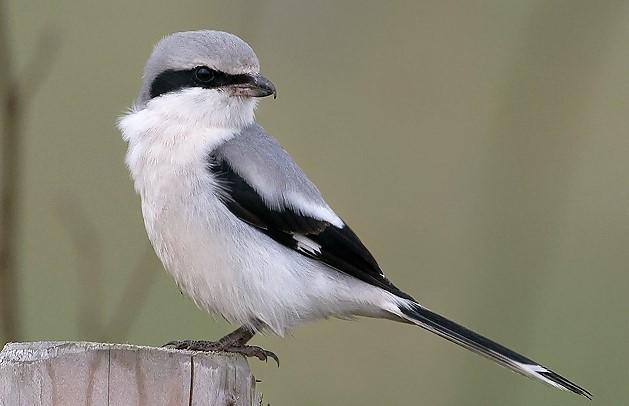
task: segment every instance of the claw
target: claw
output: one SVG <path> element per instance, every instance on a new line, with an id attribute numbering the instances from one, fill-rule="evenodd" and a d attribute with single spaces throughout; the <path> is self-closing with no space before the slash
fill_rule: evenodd
<path id="1" fill-rule="evenodd" d="M 266 351 L 268 357 L 270 357 L 276 362 L 278 369 L 280 366 L 280 362 L 278 357 L 275 353 L 268 351 Z"/>
<path id="2" fill-rule="evenodd" d="M 162 345 L 161 348 L 163 348 L 171 346 L 177 347 L 175 346 L 179 345 L 177 344 L 182 342 L 181 341 L 175 340 L 171 341 L 169 341 L 169 342 Z"/>
<path id="3" fill-rule="evenodd" d="M 279 368 L 280 363 L 278 356 L 274 353 L 257 346 L 235 345 L 225 345 L 225 343 L 204 341 L 186 340 L 173 340 L 163 345 L 162 347 L 168 347 L 172 346 L 174 349 L 181 350 L 202 351 L 200 352 L 218 351 L 236 353 L 240 354 L 246 357 L 255 357 L 262 361 L 268 361 L 268 358 L 272 358 L 276 363 Z"/>
<path id="4" fill-rule="evenodd" d="M 235 346 L 224 349 L 227 351 L 232 352 L 239 353 L 245 356 L 251 357 L 255 357 L 262 361 L 268 361 L 268 358 L 272 358 L 276 363 L 279 368 L 279 359 L 276 354 L 270 351 L 264 350 L 263 348 L 255 346 Z"/>
<path id="5" fill-rule="evenodd" d="M 169 347 L 171 346 L 175 349 L 180 350 L 203 351 L 212 351 L 217 347 L 217 343 L 206 341 L 184 340 L 173 340 L 163 345 L 162 347 Z"/>

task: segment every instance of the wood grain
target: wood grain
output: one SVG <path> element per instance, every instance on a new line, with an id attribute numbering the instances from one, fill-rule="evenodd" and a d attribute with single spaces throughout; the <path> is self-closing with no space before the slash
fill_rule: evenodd
<path id="1" fill-rule="evenodd" d="M 255 380 L 245 359 L 239 355 L 224 353 L 199 353 L 158 348 L 127 345 L 80 342 L 36 342 L 32 343 L 8 343 L 0 354 L 0 406 L 7 406 L 144 406 L 179 405 L 190 406 L 222 405 L 231 406 L 259 406 L 262 398 L 255 391 Z"/>

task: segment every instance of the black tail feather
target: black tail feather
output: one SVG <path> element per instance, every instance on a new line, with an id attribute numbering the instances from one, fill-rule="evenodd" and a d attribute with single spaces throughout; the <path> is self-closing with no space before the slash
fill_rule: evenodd
<path id="1" fill-rule="evenodd" d="M 592 400 L 592 393 L 536 362 L 501 345 L 413 302 L 409 302 L 399 307 L 402 316 L 417 325 L 478 354 L 486 357 L 520 374 L 533 378 L 560 389 L 570 391 Z"/>

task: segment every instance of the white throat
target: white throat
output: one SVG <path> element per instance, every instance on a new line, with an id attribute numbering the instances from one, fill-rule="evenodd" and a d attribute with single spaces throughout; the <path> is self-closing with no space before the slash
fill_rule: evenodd
<path id="1" fill-rule="evenodd" d="M 210 151 L 239 133 L 241 129 L 253 123 L 256 99 L 234 97 L 225 92 L 198 88 L 190 88 L 176 93 L 163 95 L 152 99 L 143 106 L 135 106 L 119 120 L 118 125 L 124 139 L 128 144 L 126 162 L 135 183 L 136 190 L 141 194 L 146 191 L 146 181 L 162 170 L 195 166 L 204 161 Z"/>
<path id="2" fill-rule="evenodd" d="M 144 106 L 132 108 L 132 112 L 148 110 L 157 114 L 164 120 L 175 120 L 182 124 L 192 124 L 209 128 L 242 128 L 252 123 L 255 117 L 255 109 L 257 105 L 257 99 L 232 96 L 226 91 L 192 87 L 173 93 L 162 95 L 148 101 Z"/>

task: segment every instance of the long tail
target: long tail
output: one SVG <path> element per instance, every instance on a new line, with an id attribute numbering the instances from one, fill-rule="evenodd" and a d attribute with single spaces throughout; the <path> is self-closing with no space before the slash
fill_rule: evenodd
<path id="1" fill-rule="evenodd" d="M 490 359 L 499 364 L 525 376 L 533 378 L 560 389 L 572 392 L 592 400 L 592 393 L 538 363 L 511 350 L 458 324 L 411 301 L 408 301 L 399 306 L 400 316 L 405 319 L 452 342 Z"/>

